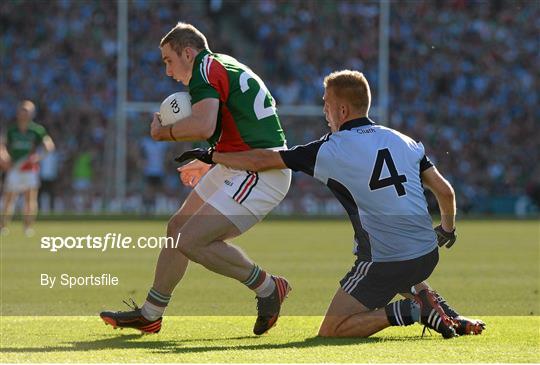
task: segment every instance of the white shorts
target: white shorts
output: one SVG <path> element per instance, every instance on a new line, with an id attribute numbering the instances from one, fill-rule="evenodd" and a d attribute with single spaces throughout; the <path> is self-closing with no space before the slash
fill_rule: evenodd
<path id="1" fill-rule="evenodd" d="M 17 168 L 12 168 L 7 172 L 5 180 L 4 191 L 9 192 L 21 193 L 28 190 L 33 189 L 38 189 L 40 185 L 39 171 L 22 171 Z"/>
<path id="2" fill-rule="evenodd" d="M 232 169 L 218 164 L 208 171 L 196 186 L 195 190 L 200 197 L 230 219 L 241 232 L 246 231 L 261 220 L 274 208 L 281 202 L 287 193 L 291 182 L 291 170 L 287 169 L 279 170 L 270 170 L 262 172 L 251 172 Z"/>

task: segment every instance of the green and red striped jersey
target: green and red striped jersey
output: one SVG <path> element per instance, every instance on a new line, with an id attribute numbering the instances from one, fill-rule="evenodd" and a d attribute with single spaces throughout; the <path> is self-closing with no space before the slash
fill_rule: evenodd
<path id="1" fill-rule="evenodd" d="M 267 148 L 280 147 L 285 144 L 285 137 L 275 106 L 275 101 L 261 79 L 248 67 L 228 55 L 212 53 L 208 50 L 202 50 L 195 59 L 189 89 L 192 105 L 206 98 L 217 98 L 221 102 L 215 131 L 208 141 L 219 152 L 243 151 L 255 148 Z"/>
<path id="2" fill-rule="evenodd" d="M 17 125 L 11 126 L 7 131 L 7 137 L 6 146 L 9 154 L 13 162 L 15 163 L 24 159 L 28 158 L 31 153 L 35 152 L 36 148 L 40 145 L 47 134 L 45 128 L 41 125 L 32 121 L 29 123 L 26 131 L 22 132 Z"/>

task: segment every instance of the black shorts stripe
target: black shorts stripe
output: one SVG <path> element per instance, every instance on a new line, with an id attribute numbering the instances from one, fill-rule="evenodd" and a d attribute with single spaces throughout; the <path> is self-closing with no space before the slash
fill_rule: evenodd
<path id="1" fill-rule="evenodd" d="M 257 184 L 259 180 L 259 177 L 257 172 L 255 172 L 255 179 L 254 183 L 250 186 L 248 191 L 247 192 L 241 200 L 242 201 L 239 201 L 240 204 L 244 202 L 250 194 L 253 189 Z"/>
<path id="2" fill-rule="evenodd" d="M 233 199 L 236 199 L 237 195 L 243 190 L 244 186 L 248 181 L 251 177 L 253 172 L 247 171 L 247 175 L 243 182 L 242 182 L 240 186 L 233 196 Z"/>

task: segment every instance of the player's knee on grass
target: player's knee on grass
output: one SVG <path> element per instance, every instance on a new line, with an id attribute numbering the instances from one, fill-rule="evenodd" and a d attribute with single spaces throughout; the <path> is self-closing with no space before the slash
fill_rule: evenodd
<path id="1" fill-rule="evenodd" d="M 320 327 L 318 332 L 318 336 L 323 337 L 339 337 L 338 332 L 339 325 L 340 319 L 339 321 L 337 317 L 332 317 L 326 316 L 323 320 Z"/>
<path id="2" fill-rule="evenodd" d="M 321 337 L 336 337 L 336 336 L 333 329 L 327 326 L 323 326 L 321 325 L 320 329 L 319 327 L 318 336 Z"/>
<path id="3" fill-rule="evenodd" d="M 331 319 L 325 318 L 319 329 L 318 335 L 319 337 L 336 338 L 350 337 L 367 338 L 379 330 L 373 330 L 372 326 L 374 323 L 370 322 L 364 323 L 366 326 L 358 325 L 357 321 L 353 322 L 349 321 L 349 319 L 354 316 L 352 314 L 349 318 L 337 317 Z"/>

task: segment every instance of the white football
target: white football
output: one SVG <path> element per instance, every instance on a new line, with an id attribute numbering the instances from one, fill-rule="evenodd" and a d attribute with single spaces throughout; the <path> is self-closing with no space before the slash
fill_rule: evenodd
<path id="1" fill-rule="evenodd" d="M 192 111 L 191 106 L 191 97 L 189 93 L 185 92 L 177 92 L 167 97 L 162 103 L 160 107 L 160 119 L 163 126 L 169 125 L 174 123 L 181 119 L 185 118 L 191 115 Z"/>

